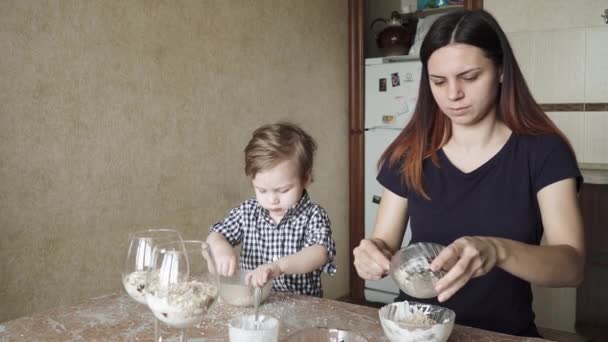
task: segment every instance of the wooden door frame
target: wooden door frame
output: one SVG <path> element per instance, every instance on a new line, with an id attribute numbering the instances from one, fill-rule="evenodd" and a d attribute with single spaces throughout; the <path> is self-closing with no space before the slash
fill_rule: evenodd
<path id="1" fill-rule="evenodd" d="M 364 0 L 348 0 L 348 7 L 348 91 L 349 139 L 349 223 L 350 231 L 349 246 L 350 284 L 350 299 L 357 301 L 364 301 L 364 282 L 358 275 L 353 264 L 352 251 L 364 237 L 364 99 L 363 93 L 364 79 Z M 465 0 L 465 9 L 483 9 L 483 0 Z"/>

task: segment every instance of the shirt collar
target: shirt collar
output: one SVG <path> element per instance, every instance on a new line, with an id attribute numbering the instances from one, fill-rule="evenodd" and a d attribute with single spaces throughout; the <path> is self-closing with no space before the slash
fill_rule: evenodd
<path id="1" fill-rule="evenodd" d="M 282 220 L 291 216 L 298 216 L 305 211 L 310 204 L 311 203 L 310 198 L 306 190 L 304 190 L 302 196 L 298 202 L 286 211 L 285 215 L 284 215 Z M 269 216 L 269 212 L 265 209 L 256 201 L 258 205 L 263 211 L 265 215 Z"/>
<path id="2" fill-rule="evenodd" d="M 310 203 L 310 199 L 308 194 L 306 190 L 304 190 L 301 198 L 295 205 L 288 209 L 285 215 L 285 217 L 292 216 L 290 215 L 298 216 L 303 212 L 304 212 Z"/>

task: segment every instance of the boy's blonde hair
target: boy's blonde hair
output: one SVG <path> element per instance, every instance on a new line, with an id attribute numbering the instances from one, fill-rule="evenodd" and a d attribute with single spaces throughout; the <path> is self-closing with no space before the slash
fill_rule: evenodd
<path id="1" fill-rule="evenodd" d="M 259 128 L 254 131 L 251 139 L 244 150 L 245 154 L 245 172 L 247 176 L 254 178 L 258 172 L 269 169 L 286 160 L 292 160 L 296 162 L 302 180 L 311 175 L 313 164 L 313 156 L 317 146 L 313 138 L 301 128 L 294 124 L 286 122 L 280 122 L 280 123 L 265 125 Z"/>

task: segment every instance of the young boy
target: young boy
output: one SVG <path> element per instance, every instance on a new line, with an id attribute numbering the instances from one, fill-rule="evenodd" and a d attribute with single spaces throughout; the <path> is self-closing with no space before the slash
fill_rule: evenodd
<path id="1" fill-rule="evenodd" d="M 233 247 L 243 242 L 240 260 L 240 269 L 253 270 L 248 276 L 247 282 L 254 286 L 262 286 L 269 281 L 273 281 L 273 290 L 283 291 L 322 297 L 321 271 L 335 275 L 335 244 L 331 236 L 330 221 L 324 209 L 311 201 L 306 190 L 312 181 L 313 155 L 317 145 L 310 135 L 297 126 L 289 123 L 279 123 L 263 126 L 254 131 L 253 135 L 245 149 L 245 174 L 251 178 L 256 198 L 245 201 L 230 211 L 228 216 L 211 227 L 207 241 L 210 245 L 220 274 L 226 276 L 232 275 L 236 267 L 236 256 Z"/>

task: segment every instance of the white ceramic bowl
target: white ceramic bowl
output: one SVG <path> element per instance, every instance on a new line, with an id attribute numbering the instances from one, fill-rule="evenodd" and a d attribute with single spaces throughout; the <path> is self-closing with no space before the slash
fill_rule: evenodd
<path id="1" fill-rule="evenodd" d="M 275 342 L 278 340 L 279 326 L 279 321 L 271 316 L 259 315 L 257 325 L 256 323 L 254 315 L 243 315 L 232 318 L 229 323 L 229 338 L 230 342 Z"/>
<path id="2" fill-rule="evenodd" d="M 436 297 L 438 293 L 435 289 L 435 285 L 440 278 L 445 275 L 445 271 L 441 270 L 434 272 L 430 271 L 430 265 L 434 259 L 445 246 L 432 243 L 416 243 L 401 249 L 394 254 L 391 260 L 390 267 L 390 272 L 395 282 L 402 291 L 411 296 L 417 298 L 429 298 Z"/>
<path id="3" fill-rule="evenodd" d="M 452 331 L 456 316 L 454 311 L 444 307 L 421 303 L 404 301 L 386 305 L 379 310 L 380 321 L 386 337 L 392 342 L 406 341 L 411 342 L 443 342 L 447 341 Z"/>
<path id="4" fill-rule="evenodd" d="M 246 285 L 245 281 L 247 274 L 251 272 L 247 270 L 236 270 L 234 275 L 230 277 L 220 277 L 220 282 L 219 293 L 223 300 L 233 306 L 246 307 L 254 306 L 254 287 Z M 268 281 L 262 289 L 262 294 L 260 304 L 264 302 L 268 297 L 271 291 L 272 285 L 272 281 Z"/>

